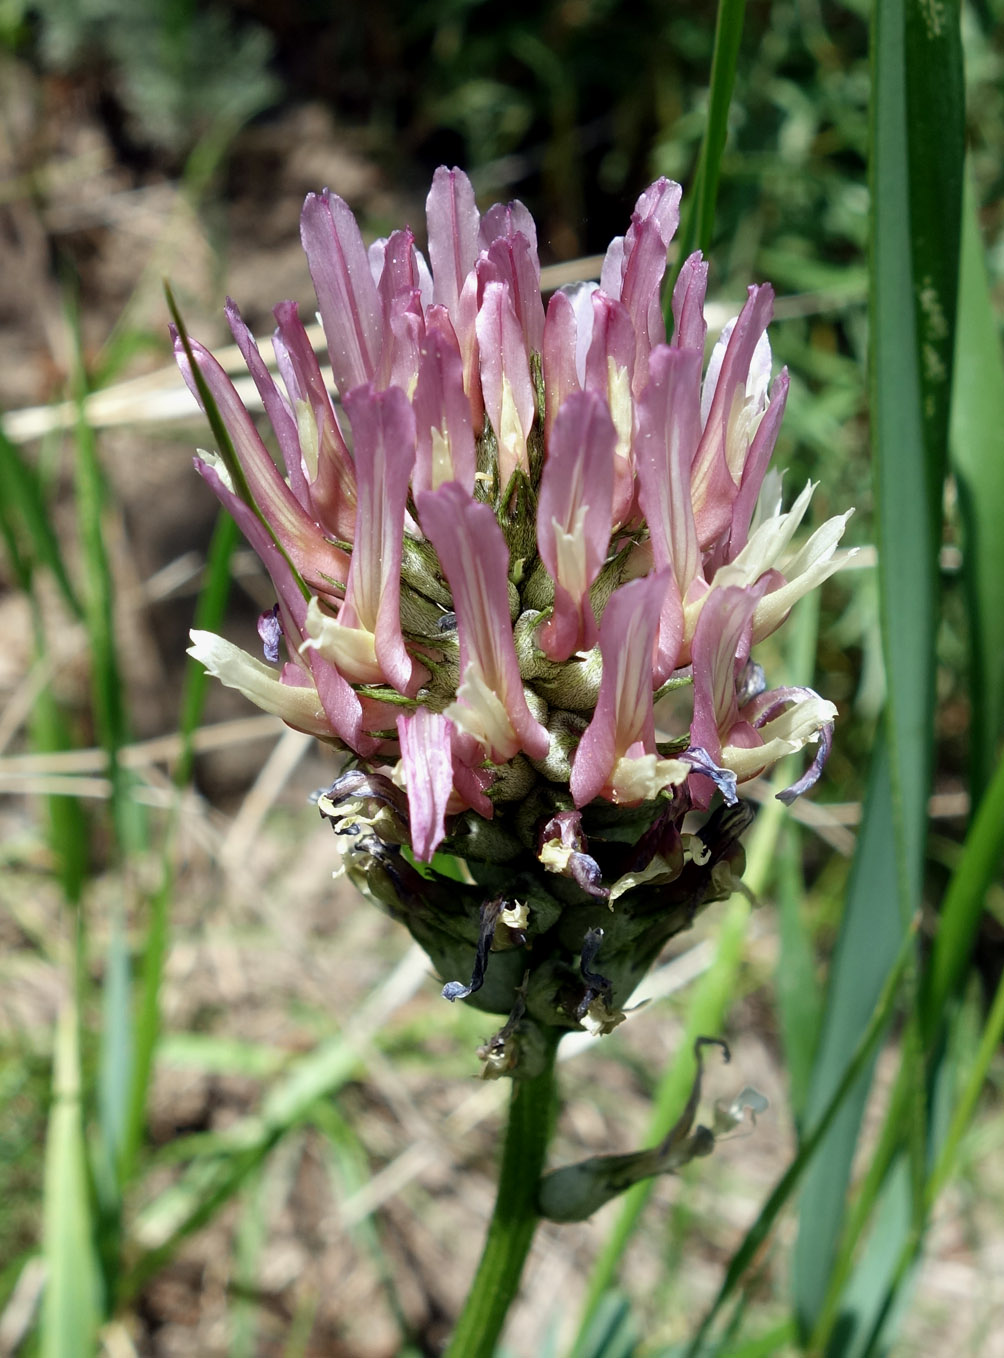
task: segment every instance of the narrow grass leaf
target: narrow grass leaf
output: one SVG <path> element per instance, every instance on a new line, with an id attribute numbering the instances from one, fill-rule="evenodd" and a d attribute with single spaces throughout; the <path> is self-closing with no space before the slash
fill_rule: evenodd
<path id="1" fill-rule="evenodd" d="M 47 1272 L 41 1319 L 40 1351 L 43 1358 L 76 1358 L 93 1352 L 101 1316 L 100 1268 L 95 1254 L 83 1133 L 76 1006 L 67 1002 L 59 1017 L 55 1043 L 53 1100 L 47 1132 L 44 1199 L 44 1252 Z"/>
<path id="2" fill-rule="evenodd" d="M 119 849 L 124 856 L 143 848 L 146 842 L 145 816 L 139 803 L 130 796 L 131 779 L 121 765 L 118 753 L 130 738 L 125 692 L 118 656 L 114 612 L 114 583 L 106 546 L 106 494 L 94 432 L 87 420 L 84 407 L 86 380 L 78 322 L 71 308 L 69 320 L 76 347 L 76 389 L 77 417 L 74 440 L 75 450 L 74 486 L 84 577 L 84 617 L 90 645 L 92 698 L 99 739 L 109 758 L 108 772 L 112 787 L 112 813 Z"/>
<path id="3" fill-rule="evenodd" d="M 370 1163 L 364 1147 L 353 1127 L 341 1114 L 333 1102 L 324 1101 L 316 1103 L 313 1115 L 314 1123 L 326 1138 L 331 1150 L 329 1165 L 336 1199 L 342 1199 L 362 1190 L 370 1178 Z M 397 1351 L 404 1352 L 411 1348 L 412 1329 L 398 1291 L 389 1255 L 381 1238 L 380 1219 L 377 1214 L 368 1213 L 350 1225 L 349 1230 L 354 1240 L 367 1254 L 376 1272 L 399 1330 Z"/>
<path id="4" fill-rule="evenodd" d="M 970 634 L 970 784 L 974 806 L 989 781 L 1004 730 L 1004 612 L 1000 599 L 1000 585 L 1004 577 L 1004 536 L 999 529 L 1004 517 L 1004 458 L 1001 454 L 1001 439 L 1004 428 L 1004 355 L 988 279 L 973 190 L 967 181 L 964 204 L 958 316 L 951 413 L 951 453 L 964 531 L 963 578 L 967 597 Z"/>
<path id="5" fill-rule="evenodd" d="M 12 558 L 16 553 L 24 564 L 20 572 L 22 588 L 27 588 L 31 566 L 45 566 L 52 572 L 70 612 L 77 618 L 83 617 L 83 607 L 72 584 L 61 550 L 59 536 L 52 521 L 39 477 L 16 446 L 0 430 L 0 518 Z"/>
<path id="6" fill-rule="evenodd" d="M 221 626 L 230 593 L 230 565 L 233 553 L 240 539 L 240 532 L 235 521 L 224 511 L 220 511 L 208 551 L 205 572 L 193 619 L 193 628 L 214 632 Z M 179 730 L 183 743 L 183 750 L 175 771 L 175 781 L 178 786 L 185 785 L 191 777 L 193 762 L 192 738 L 202 716 L 209 677 L 203 665 L 189 657 L 184 679 L 179 716 Z"/>
<path id="7" fill-rule="evenodd" d="M 797 825 L 790 823 L 784 827 L 779 844 L 777 862 L 777 887 L 780 952 L 776 979 L 778 1014 L 789 1082 L 789 1101 L 796 1127 L 801 1127 L 811 1081 L 822 1016 L 822 997 L 816 973 L 816 962 L 809 929 L 803 916 L 804 882 L 801 859 L 802 838 Z"/>
<path id="8" fill-rule="evenodd" d="M 840 933 L 832 960 L 823 1027 L 802 1124 L 813 1136 L 838 1087 L 846 1089 L 843 1105 L 835 1110 L 822 1154 L 808 1172 L 801 1199 L 798 1242 L 794 1252 L 793 1277 L 796 1310 L 806 1331 L 813 1327 L 824 1301 L 843 1220 L 849 1172 L 872 1073 L 872 1062 L 862 1065 L 857 1083 L 845 1084 L 846 1069 L 888 976 L 889 966 L 901 947 L 903 933 L 899 915 L 891 788 L 886 743 L 880 738 L 874 757 Z"/>
<path id="9" fill-rule="evenodd" d="M 87 816 L 79 798 L 64 796 L 47 797 L 49 847 L 61 887 L 67 902 L 78 905 L 89 874 L 90 854 L 90 833 Z M 70 725 L 47 684 L 36 697 L 28 721 L 29 747 L 36 753 L 55 753 L 67 750 L 73 743 Z M 36 622 L 36 663 L 42 663 L 45 653 L 41 629 Z"/>
<path id="10" fill-rule="evenodd" d="M 922 1015 L 926 1040 L 933 1042 L 946 1003 L 964 977 L 982 913 L 986 891 L 995 879 L 1004 849 L 1001 827 L 1004 823 L 1004 760 L 1003 756 L 979 805 L 964 844 L 961 858 L 953 874 L 943 901 L 938 927 L 922 992 Z"/>
<path id="11" fill-rule="evenodd" d="M 680 233 L 677 269 L 696 248 L 707 254 L 711 244 L 721 163 L 727 138 L 729 114 L 745 15 L 745 0 L 719 0 L 716 22 L 706 124 L 694 178 L 687 200 L 689 205 Z M 671 321 L 671 289 L 667 288 L 665 302 L 666 317 Z"/>
<path id="12" fill-rule="evenodd" d="M 133 1026 L 131 969 L 121 902 L 116 902 L 110 910 L 110 925 L 102 990 L 102 1022 L 98 1082 L 98 1121 L 100 1130 L 102 1169 L 98 1182 L 107 1211 L 119 1201 L 122 1186 L 121 1173 L 127 1132 L 130 1087 L 133 1067 Z"/>
<path id="13" fill-rule="evenodd" d="M 160 994 L 168 943 L 171 904 L 175 888 L 174 848 L 177 817 L 173 812 L 161 848 L 161 882 L 149 898 L 142 955 L 139 997 L 135 1021 L 135 1054 L 121 1161 L 122 1180 L 127 1183 L 133 1172 L 146 1124 L 147 1103 L 161 1021 Z M 213 632 L 219 627 L 229 598 L 231 558 L 240 533 L 230 516 L 220 512 L 210 546 L 205 574 L 195 611 L 195 626 Z M 179 718 L 182 751 L 173 775 L 176 786 L 182 787 L 190 780 L 194 761 L 193 737 L 202 715 L 208 678 L 203 667 L 189 658 L 185 674 Z"/>

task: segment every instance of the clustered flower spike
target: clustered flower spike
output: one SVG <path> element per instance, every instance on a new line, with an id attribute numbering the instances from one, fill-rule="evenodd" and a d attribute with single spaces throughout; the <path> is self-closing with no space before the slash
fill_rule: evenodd
<path id="1" fill-rule="evenodd" d="M 284 470 L 280 471 L 225 373 L 204 347 L 176 336 L 177 358 L 192 391 L 209 390 L 236 455 L 200 453 L 195 466 L 236 519 L 269 570 L 278 602 L 260 621 L 264 661 L 209 633 L 193 632 L 191 655 L 262 708 L 348 752 L 353 772 L 321 799 L 366 890 L 406 921 L 444 971 L 469 970 L 474 948 L 483 1006 L 548 1022 L 613 1024 L 616 1007 L 666 932 L 618 928 L 638 893 L 690 891 L 690 911 L 725 888 L 737 858 L 737 822 L 716 812 L 696 836 L 681 832 L 686 811 L 737 802 L 737 786 L 810 743 L 818 754 L 784 800 L 812 786 L 829 746 L 835 707 L 807 688 L 767 689 L 750 649 L 781 624 L 795 601 L 833 572 L 846 515 L 829 520 L 800 548 L 791 544 L 813 493 L 809 485 L 787 512 L 767 471 L 789 388 L 784 369 L 771 382 L 771 287 L 755 286 L 704 362 L 706 265 L 698 253 L 684 263 L 672 294 L 673 336 L 667 343 L 660 299 L 681 189 L 663 178 L 640 195 L 627 232 L 608 247 L 599 285 L 579 285 L 542 300 L 535 223 L 520 202 L 479 212 L 470 182 L 460 170 L 438 169 L 427 200 L 428 266 L 408 228 L 368 247 L 348 206 L 330 191 L 307 197 L 300 226 L 338 396 L 328 390 L 294 302 L 275 307 L 276 381 L 232 302 L 226 314 L 270 421 Z M 661 691 L 692 685 L 691 725 L 660 734 L 654 703 Z M 433 861 L 438 849 L 465 860 L 478 887 L 446 886 Z M 557 918 L 572 901 L 587 902 L 573 942 Z M 518 958 L 486 968 L 489 950 Z M 523 910 L 527 929 L 500 925 Z M 604 986 L 585 982 L 606 964 Z"/>

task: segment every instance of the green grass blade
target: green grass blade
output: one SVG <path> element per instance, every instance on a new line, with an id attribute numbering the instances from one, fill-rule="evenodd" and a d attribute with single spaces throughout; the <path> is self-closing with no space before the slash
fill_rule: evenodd
<path id="1" fill-rule="evenodd" d="M 94 432 L 87 421 L 83 404 L 86 385 L 77 331 L 77 420 L 75 432 L 75 493 L 84 577 L 84 616 L 90 647 L 93 707 L 99 740 L 108 755 L 108 772 L 112 787 L 112 813 L 119 849 L 124 855 L 144 847 L 146 839 L 145 818 L 141 806 L 130 796 L 131 780 L 120 764 L 119 752 L 130 738 L 125 691 L 118 659 L 114 612 L 114 583 L 105 543 L 107 500 Z"/>
<path id="2" fill-rule="evenodd" d="M 677 1119 L 689 1095 L 694 1073 L 693 1040 L 700 1034 L 720 1032 L 734 996 L 749 916 L 749 902 L 738 896 L 732 899 L 718 931 L 718 950 L 714 964 L 698 984 L 688 1009 L 686 1030 L 677 1055 L 660 1080 L 648 1134 L 650 1145 L 662 1139 Z M 599 1307 L 612 1293 L 617 1270 L 655 1184 L 648 1179 L 624 1193 L 621 1211 L 592 1270 L 577 1337 L 571 1352 L 578 1358 Z M 775 869 L 779 837 L 788 817 L 787 809 L 774 798 L 761 807 L 746 846 L 746 870 L 742 877 L 754 897 L 763 893 Z M 807 600 L 798 605 L 785 666 L 789 682 L 801 682 L 811 674 L 817 623 L 817 605 Z M 782 788 L 786 780 L 780 777 L 774 786 Z"/>
<path id="3" fill-rule="evenodd" d="M 993 879 L 1004 849 L 999 829 L 1004 820 L 1004 758 L 978 811 L 946 894 L 921 1001 L 921 1015 L 929 1022 L 921 1034 L 928 1047 L 938 1038 L 946 1002 L 963 977 L 987 887 Z M 839 1318 L 843 1289 L 851 1277 L 854 1254 L 871 1214 L 883 1196 L 883 1187 L 903 1144 L 903 1128 L 919 1122 L 913 1103 L 918 1094 L 913 1077 L 917 1062 L 904 1059 L 892 1093 L 881 1132 L 851 1210 L 810 1345 L 812 1352 L 823 1352 Z M 844 1344 L 849 1343 L 850 1335 L 846 1314 L 861 1310 L 877 1315 L 891 1310 L 893 1284 L 907 1275 L 901 1257 L 913 1255 L 919 1245 L 922 1221 L 908 1222 L 903 1217 L 904 1169 L 901 1156 L 898 1181 L 887 1190 L 887 1211 L 900 1219 L 900 1237 L 885 1234 L 880 1227 L 860 1261 L 853 1284 L 858 1306 L 845 1297 Z M 936 1168 L 922 1186 L 921 1219 L 930 1211 L 937 1189 L 932 1186 L 950 1170 L 946 1141 Z M 965 1125 L 954 1112 L 947 1138 L 956 1145 Z M 854 1352 L 863 1352 L 864 1336 L 859 1334 Z"/>
<path id="4" fill-rule="evenodd" d="M 240 538 L 240 531 L 230 515 L 220 510 L 207 555 L 205 574 L 193 618 L 193 628 L 214 632 L 221 626 L 230 594 L 230 562 Z M 178 786 L 186 785 L 191 776 L 193 762 L 192 737 L 202 717 L 209 676 L 201 663 L 189 658 L 184 680 L 179 717 L 179 730 L 183 743 L 183 751 L 175 770 L 175 781 Z"/>
<path id="5" fill-rule="evenodd" d="M 707 254 L 711 244 L 721 162 L 727 138 L 729 113 L 745 16 L 745 0 L 719 0 L 717 14 L 710 82 L 707 120 L 694 179 L 687 196 L 688 208 L 680 233 L 677 267 L 697 248 Z M 665 309 L 668 317 L 671 291 L 667 289 Z"/>
<path id="6" fill-rule="evenodd" d="M 102 991 L 102 1022 L 98 1085 L 98 1119 L 101 1136 L 102 1161 L 97 1181 L 107 1216 L 119 1204 L 121 1188 L 120 1174 L 123 1158 L 128 1117 L 129 1093 L 133 1067 L 133 1028 L 131 968 L 122 907 L 118 902 L 110 911 L 110 927 Z"/>
<path id="7" fill-rule="evenodd" d="M 824 1024 L 803 1125 L 815 1131 L 822 1113 L 843 1081 L 849 1059 L 882 991 L 891 962 L 900 951 L 903 936 L 897 904 L 898 883 L 892 846 L 894 834 L 891 791 L 885 741 L 879 741 L 865 803 L 866 808 L 848 889 L 845 913 L 831 967 Z M 843 1215 L 848 1175 L 871 1076 L 871 1064 L 863 1066 L 858 1082 L 848 1087 L 843 1106 L 836 1110 L 822 1153 L 808 1173 L 801 1200 L 799 1233 L 793 1265 L 795 1301 L 802 1325 L 811 1325 L 823 1303 Z"/>
<path id="8" fill-rule="evenodd" d="M 168 944 L 171 905 L 175 880 L 173 854 L 175 820 L 173 816 L 164 840 L 160 885 L 150 898 L 142 956 L 139 1000 L 135 1020 L 135 1053 L 119 1170 L 124 1184 L 131 1178 L 142 1141 L 155 1052 L 160 1032 L 160 991 Z M 195 626 L 213 632 L 221 625 L 230 591 L 230 561 L 239 537 L 239 530 L 229 515 L 221 512 L 210 544 L 205 575 L 195 611 Z M 193 762 L 192 738 L 201 719 L 207 686 L 207 676 L 202 666 L 189 659 L 184 682 L 179 720 L 182 750 L 174 775 L 176 786 L 184 786 L 191 777 Z"/>
<path id="9" fill-rule="evenodd" d="M 89 871 L 90 849 L 90 833 L 87 816 L 78 797 L 51 796 L 46 798 L 48 814 L 48 840 L 58 879 L 67 901 L 75 905 L 79 903 Z M 70 727 L 50 688 L 47 684 L 35 699 L 28 721 L 29 747 L 37 753 L 54 753 L 67 750 L 73 743 Z M 36 621 L 36 663 L 41 662 L 44 655 L 41 628 Z"/>
<path id="10" fill-rule="evenodd" d="M 718 931 L 718 948 L 714 964 L 701 980 L 688 1007 L 686 1027 L 676 1055 L 660 1082 L 656 1095 L 655 1106 L 646 1137 L 646 1144 L 656 1144 L 676 1121 L 688 1098 L 695 1073 L 693 1050 L 694 1039 L 701 1034 L 718 1032 L 734 998 L 736 981 L 742 958 L 750 907 L 744 896 L 734 896 Z M 645 1180 L 623 1194 L 621 1210 L 593 1268 L 588 1287 L 577 1337 L 571 1351 L 575 1358 L 579 1358 L 599 1309 L 611 1292 L 619 1265 L 653 1189 L 652 1180 Z"/>
<path id="11" fill-rule="evenodd" d="M 795 1159 L 773 1190 L 756 1220 L 731 1260 L 719 1292 L 686 1351 L 686 1358 L 695 1358 L 702 1353 L 706 1339 L 715 1320 L 736 1289 L 768 1237 L 782 1210 L 795 1191 L 804 1172 L 827 1139 L 827 1135 L 852 1092 L 873 1062 L 879 1042 L 892 1016 L 901 982 L 911 963 L 914 944 L 912 929 L 902 944 L 894 964 L 887 972 L 882 990 L 841 1079 L 803 1142 Z"/>
<path id="12" fill-rule="evenodd" d="M 83 616 L 82 605 L 70 580 L 69 573 L 63 558 L 58 535 L 51 520 L 40 480 L 36 472 L 23 457 L 19 449 L 0 430 L 0 517 L 11 557 L 19 557 L 22 565 L 17 571 L 24 589 L 29 588 L 31 566 L 44 566 L 51 570 L 69 610 L 78 618 Z"/>
<path id="13" fill-rule="evenodd" d="M 824 1038 L 810 1099 L 810 1115 L 826 1098 L 857 1039 L 872 1000 L 920 898 L 931 764 L 935 634 L 938 620 L 938 555 L 954 321 L 962 151 L 961 57 L 957 13 L 926 9 L 912 0 L 885 0 L 876 7 L 872 36 L 871 245 L 870 380 L 877 511 L 880 604 L 889 693 L 885 722 L 887 737 L 876 757 L 837 958 L 832 972 Z M 806 1182 L 794 1274 L 796 1309 L 804 1329 L 812 1330 L 824 1302 L 843 1220 L 847 1182 L 868 1085 L 868 1074 L 846 1105 Z M 860 1332 L 873 1328 L 866 1317 L 848 1322 Z M 923 1145 L 922 1121 L 913 1144 Z"/>
<path id="14" fill-rule="evenodd" d="M 1004 730 L 1004 610 L 1000 605 L 1000 583 L 1004 578 L 1004 536 L 999 529 L 1004 517 L 1004 459 L 1001 455 L 1001 432 L 1004 428 L 1004 354 L 994 311 L 972 188 L 967 184 L 964 207 L 958 318 L 951 415 L 951 450 L 964 532 L 963 577 L 967 596 L 971 654 L 970 677 L 970 783 L 974 806 L 989 781 Z"/>
<path id="15" fill-rule="evenodd" d="M 101 1315 L 100 1270 L 95 1254 L 83 1134 L 76 1006 L 69 1002 L 61 1013 L 57 1029 L 54 1065 L 54 1091 L 47 1136 L 44 1202 L 44 1249 L 47 1273 L 41 1320 L 40 1352 L 43 1358 L 76 1358 L 94 1352 Z"/>
<path id="16" fill-rule="evenodd" d="M 978 807 L 965 842 L 961 859 L 953 875 L 943 901 L 939 923 L 922 992 L 922 1016 L 926 1040 L 933 1044 L 946 1003 L 964 978 L 982 913 L 986 891 L 994 880 L 1004 848 L 1001 828 L 1004 823 L 1004 760 L 1003 756 L 998 762 L 996 771 Z"/>
<path id="17" fill-rule="evenodd" d="M 822 998 L 817 979 L 815 958 L 809 929 L 803 917 L 804 883 L 801 860 L 802 837 L 795 823 L 785 825 L 779 845 L 777 861 L 777 884 L 780 948 L 776 985 L 778 1014 L 789 1082 L 791 1111 L 797 1127 L 802 1125 L 819 1037 L 822 1014 Z"/>

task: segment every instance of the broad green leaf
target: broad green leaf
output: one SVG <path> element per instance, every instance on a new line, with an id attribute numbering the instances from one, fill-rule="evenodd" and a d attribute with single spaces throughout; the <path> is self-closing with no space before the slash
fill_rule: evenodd
<path id="1" fill-rule="evenodd" d="M 938 557 L 955 310 L 961 190 L 963 89 L 957 11 L 909 0 L 880 0 L 873 13 L 872 52 L 870 391 L 879 564 L 880 605 L 888 688 L 884 739 L 876 753 L 838 952 L 831 976 L 823 1039 L 809 1100 L 807 1126 L 839 1077 L 920 898 L 933 739 L 934 643 L 938 620 Z M 824 1302 L 844 1215 L 848 1178 L 870 1077 L 868 1071 L 837 1119 L 805 1186 L 794 1272 L 796 1310 L 803 1328 L 811 1331 Z M 841 1314 L 833 1334 L 872 1333 L 876 1318 L 865 1311 Z M 923 1106 L 920 1122 L 908 1118 L 913 1147 L 923 1147 Z"/>

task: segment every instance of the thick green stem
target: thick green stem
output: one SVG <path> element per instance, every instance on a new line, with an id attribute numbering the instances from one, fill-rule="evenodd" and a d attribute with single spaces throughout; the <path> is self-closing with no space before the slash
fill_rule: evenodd
<path id="1" fill-rule="evenodd" d="M 530 1079 L 514 1080 L 495 1207 L 479 1266 L 445 1358 L 492 1358 L 510 1306 L 518 1290 L 521 1274 L 538 1223 L 537 1192 L 553 1121 L 555 1101 L 554 1068 L 557 1040 L 548 1044 L 545 1069 Z"/>

